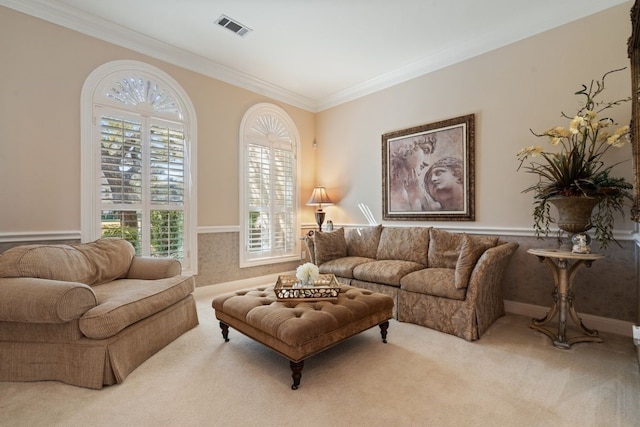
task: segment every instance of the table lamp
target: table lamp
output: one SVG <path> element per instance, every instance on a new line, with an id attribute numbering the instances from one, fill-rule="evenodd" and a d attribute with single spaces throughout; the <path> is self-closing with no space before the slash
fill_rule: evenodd
<path id="1" fill-rule="evenodd" d="M 318 207 L 315 213 L 315 218 L 318 225 L 318 230 L 322 232 L 322 225 L 324 221 L 325 217 L 325 213 L 322 209 L 322 205 L 332 205 L 332 202 L 327 194 L 325 187 L 318 186 L 315 187 L 311 196 L 306 204 L 309 206 L 318 206 Z"/>

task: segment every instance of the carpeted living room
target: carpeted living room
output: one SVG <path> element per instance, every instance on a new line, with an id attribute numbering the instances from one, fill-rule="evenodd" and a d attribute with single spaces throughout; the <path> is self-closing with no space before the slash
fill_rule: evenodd
<path id="1" fill-rule="evenodd" d="M 568 0 L 564 2 L 415 2 L 371 3 L 192 1 L 0 0 L 0 51 L 3 57 L 0 176 L 6 206 L 0 215 L 0 426 L 160 425 L 175 426 L 399 425 L 404 426 L 636 425 L 640 389 L 640 315 L 639 279 L 640 167 L 640 103 L 632 94 L 640 90 L 640 6 L 633 0 Z M 579 201 L 589 205 L 583 219 L 568 218 L 562 202 L 574 214 Z"/>
<path id="2" fill-rule="evenodd" d="M 217 294 L 237 289 L 239 284 L 200 287 L 195 292 L 200 324 L 153 356 L 128 376 L 122 384 L 94 390 L 52 382 L 22 383 L 0 383 L 2 426 L 31 426 L 131 425 L 140 426 L 238 426 L 249 425 L 272 426 L 353 426 L 419 425 L 450 426 L 466 425 L 489 426 L 549 425 L 634 426 L 639 392 L 637 360 L 627 338 L 612 334 L 603 334 L 604 343 L 595 345 L 581 344 L 568 352 L 554 348 L 545 336 L 529 328 L 529 318 L 510 314 L 500 318 L 480 340 L 471 343 L 457 337 L 412 324 L 391 321 L 387 345 L 381 342 L 377 328 L 373 328 L 309 359 L 306 363 L 300 390 L 291 390 L 289 364 L 282 356 L 233 330 L 227 343 L 223 340 L 210 303 Z"/>

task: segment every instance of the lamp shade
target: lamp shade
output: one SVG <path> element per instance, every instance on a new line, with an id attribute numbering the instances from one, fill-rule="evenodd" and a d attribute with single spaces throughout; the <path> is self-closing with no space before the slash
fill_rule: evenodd
<path id="1" fill-rule="evenodd" d="M 319 186 L 314 188 L 311 196 L 306 204 L 310 206 L 317 206 L 321 209 L 322 205 L 332 205 L 333 203 L 329 197 L 326 191 L 325 187 Z"/>

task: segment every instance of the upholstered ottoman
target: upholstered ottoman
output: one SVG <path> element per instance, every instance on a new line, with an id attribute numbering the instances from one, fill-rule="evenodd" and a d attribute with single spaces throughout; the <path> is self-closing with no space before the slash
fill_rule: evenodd
<path id="1" fill-rule="evenodd" d="M 224 340 L 228 342 L 228 330 L 230 326 L 282 355 L 290 360 L 293 381 L 292 390 L 298 388 L 305 359 L 316 354 L 374 326 L 379 325 L 383 342 L 386 342 L 387 331 L 392 314 L 394 303 L 392 298 L 386 295 L 341 284 L 339 297 L 334 301 L 298 302 L 277 300 L 272 286 L 245 290 L 224 294 L 213 299 L 212 306 L 219 321 Z"/>

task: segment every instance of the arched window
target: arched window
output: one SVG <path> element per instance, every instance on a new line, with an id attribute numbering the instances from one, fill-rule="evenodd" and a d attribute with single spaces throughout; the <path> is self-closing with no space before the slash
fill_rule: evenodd
<path id="1" fill-rule="evenodd" d="M 196 162 L 196 120 L 195 111 L 186 93 L 175 80 L 162 71 L 150 65 L 134 61 L 115 61 L 100 66 L 89 75 L 82 89 L 81 115 L 82 137 L 82 241 L 91 241 L 101 237 L 124 237 L 134 245 L 139 256 L 169 256 L 181 260 L 184 270 L 193 274 L 197 273 Z"/>
<path id="2" fill-rule="evenodd" d="M 279 107 L 266 103 L 260 103 L 249 109 L 243 118 L 240 131 L 240 240 L 240 267 L 296 260 L 300 259 L 298 196 L 298 166 L 299 134 L 289 115 Z"/>

